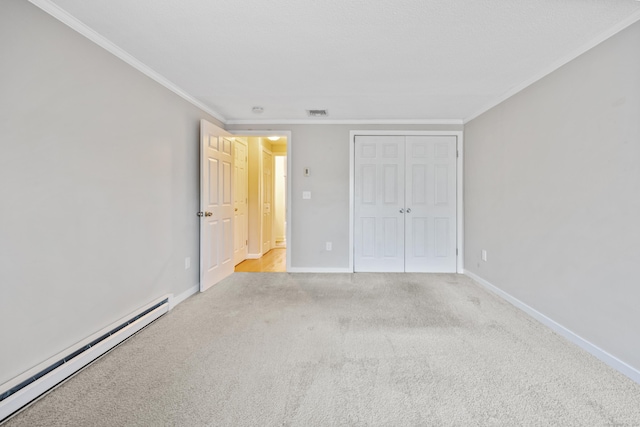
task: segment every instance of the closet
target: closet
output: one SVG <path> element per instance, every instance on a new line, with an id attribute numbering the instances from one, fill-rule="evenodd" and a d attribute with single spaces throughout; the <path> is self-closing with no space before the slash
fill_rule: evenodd
<path id="1" fill-rule="evenodd" d="M 455 272 L 457 255 L 456 194 L 456 136 L 388 136 L 355 136 L 354 195 L 354 272 Z"/>

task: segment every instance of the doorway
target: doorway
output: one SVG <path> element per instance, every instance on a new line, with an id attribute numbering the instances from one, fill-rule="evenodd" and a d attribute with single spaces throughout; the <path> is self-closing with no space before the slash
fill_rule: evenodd
<path id="1" fill-rule="evenodd" d="M 243 141 L 246 147 L 246 180 L 236 179 L 235 193 L 237 198 L 246 197 L 247 224 L 239 223 L 243 230 L 237 230 L 236 235 L 245 236 L 246 256 L 240 252 L 235 260 L 235 272 L 286 272 L 288 264 L 287 239 L 289 232 L 287 195 L 288 191 L 287 164 L 290 138 L 289 131 L 275 134 L 237 132 L 236 140 Z M 237 242 L 238 247 L 243 242 Z"/>

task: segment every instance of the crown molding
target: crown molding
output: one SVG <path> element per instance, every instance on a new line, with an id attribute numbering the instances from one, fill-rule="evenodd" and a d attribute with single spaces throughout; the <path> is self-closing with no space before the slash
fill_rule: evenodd
<path id="1" fill-rule="evenodd" d="M 341 120 L 313 119 L 280 119 L 250 120 L 242 119 L 238 120 L 228 119 L 225 124 L 232 125 L 292 125 L 301 124 L 306 125 L 310 124 L 317 125 L 338 125 L 342 124 L 383 125 L 461 125 L 464 123 L 462 119 L 391 119 L 386 120 L 382 119 L 367 119 L 351 120 L 347 119 Z"/>
<path id="2" fill-rule="evenodd" d="M 117 57 L 163 86 L 181 97 L 196 107 L 209 114 L 224 124 L 228 121 L 220 114 L 196 99 L 190 95 L 185 91 L 113 43 L 89 27 L 49 0 L 28 0 L 33 4 L 47 13 Z"/>
<path id="3" fill-rule="evenodd" d="M 530 78 L 520 84 L 515 86 L 500 96 L 484 106 L 463 120 L 464 125 L 484 113 L 538 81 L 600 44 L 640 20 L 640 9 L 634 13 L 616 25 L 601 33 L 593 39 L 568 55 L 555 62 Z"/>

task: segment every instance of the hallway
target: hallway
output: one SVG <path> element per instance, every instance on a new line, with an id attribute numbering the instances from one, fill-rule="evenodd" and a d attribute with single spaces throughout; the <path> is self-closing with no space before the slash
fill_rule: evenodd
<path id="1" fill-rule="evenodd" d="M 272 249 L 259 259 L 248 259 L 242 262 L 235 267 L 235 272 L 286 272 L 286 248 L 276 248 Z"/>

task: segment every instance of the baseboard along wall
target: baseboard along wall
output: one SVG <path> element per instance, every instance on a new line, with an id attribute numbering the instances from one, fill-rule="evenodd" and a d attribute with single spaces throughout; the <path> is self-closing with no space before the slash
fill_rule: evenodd
<path id="1" fill-rule="evenodd" d="M 352 269 L 346 268 L 333 268 L 311 267 L 292 267 L 286 270 L 289 273 L 353 273 Z"/>
<path id="2" fill-rule="evenodd" d="M 173 309 L 176 306 L 184 301 L 191 296 L 197 293 L 201 285 L 197 284 L 176 296 L 171 295 L 169 298 L 169 310 Z"/>
<path id="3" fill-rule="evenodd" d="M 562 325 L 499 288 L 483 278 L 465 269 L 464 274 L 472 279 L 491 292 L 495 294 L 524 312 L 552 330 L 580 347 L 640 385 L 640 371 L 617 358 L 604 350 L 581 337 Z"/>

